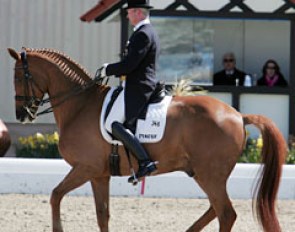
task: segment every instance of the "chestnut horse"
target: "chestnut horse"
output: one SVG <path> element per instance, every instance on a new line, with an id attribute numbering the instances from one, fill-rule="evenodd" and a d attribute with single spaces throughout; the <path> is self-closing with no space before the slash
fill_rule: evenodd
<path id="1" fill-rule="evenodd" d="M 11 144 L 11 139 L 7 128 L 2 120 L 0 118 L 0 157 L 3 157 L 5 155 Z"/>
<path id="2" fill-rule="evenodd" d="M 229 198 L 226 188 L 228 178 L 244 148 L 245 140 L 245 125 L 252 124 L 259 128 L 263 136 L 262 167 L 257 185 L 256 204 L 257 217 L 264 230 L 275 232 L 280 231 L 280 226 L 276 214 L 275 205 L 282 169 L 286 153 L 286 143 L 280 131 L 270 119 L 259 115 L 245 115 L 238 112 L 230 106 L 214 98 L 207 96 L 175 96 L 168 110 L 167 121 L 164 137 L 160 142 L 152 144 L 144 144 L 152 159 L 159 162 L 156 174 L 178 171 L 184 171 L 195 180 L 207 195 L 210 202 L 210 207 L 187 231 L 192 232 L 199 231 L 215 218 L 218 217 L 221 232 L 226 232 L 230 231 L 236 219 L 236 213 Z M 103 84 L 95 84 L 83 68 L 65 55 L 53 50 L 43 49 L 25 49 L 21 54 L 12 49 L 8 49 L 11 56 L 16 60 L 14 81 L 16 96 L 16 118 L 22 122 L 31 121 L 38 115 L 37 109 L 45 93 L 48 93 L 55 119 L 59 129 L 60 136 L 59 149 L 62 156 L 72 167 L 71 171 L 53 191 L 51 195 L 52 219 L 53 232 L 63 232 L 60 215 L 60 203 L 65 194 L 89 181 L 91 182 L 96 208 L 98 225 L 101 232 L 109 232 L 109 190 L 110 174 L 108 158 L 111 151 L 111 145 L 104 140 L 100 131 L 99 119 L 103 100 L 110 88 Z M 121 155 L 120 171 L 122 175 L 130 175 L 130 170 L 124 149 L 120 146 L 119 151 Z M 131 162 L 137 168 L 137 162 L 132 158 Z"/>

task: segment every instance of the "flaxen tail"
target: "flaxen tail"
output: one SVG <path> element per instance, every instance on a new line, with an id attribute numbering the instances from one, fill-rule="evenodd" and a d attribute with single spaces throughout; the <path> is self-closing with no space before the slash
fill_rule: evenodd
<path id="1" fill-rule="evenodd" d="M 283 164 L 284 164 L 287 152 L 287 146 L 284 138 L 279 130 L 275 124 L 269 118 L 259 115 L 243 115 L 244 125 L 252 124 L 259 128 L 261 132 L 263 140 L 262 157 L 262 164 L 264 164 L 262 168 L 256 188 L 257 197 L 256 206 L 257 217 L 259 222 L 262 226 L 265 232 L 277 232 L 281 231 L 278 219 L 276 214 L 275 207 L 275 202 L 277 195 L 279 187 Z"/>

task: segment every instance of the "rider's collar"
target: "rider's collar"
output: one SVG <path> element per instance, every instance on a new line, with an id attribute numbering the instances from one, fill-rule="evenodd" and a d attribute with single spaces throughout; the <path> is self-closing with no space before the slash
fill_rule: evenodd
<path id="1" fill-rule="evenodd" d="M 148 16 L 147 18 L 137 23 L 133 29 L 134 31 L 138 30 L 141 26 L 148 24 L 150 24 L 150 20 Z"/>

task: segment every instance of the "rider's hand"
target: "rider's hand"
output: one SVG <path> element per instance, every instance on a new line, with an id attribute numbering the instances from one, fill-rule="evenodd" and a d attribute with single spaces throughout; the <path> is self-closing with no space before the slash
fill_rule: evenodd
<path id="1" fill-rule="evenodd" d="M 102 80 L 106 77 L 106 68 L 108 64 L 106 63 L 104 64 L 103 65 L 103 66 L 98 69 L 97 70 L 95 75 L 94 80 L 97 84 L 100 84 Z"/>
<path id="2" fill-rule="evenodd" d="M 106 74 L 106 69 L 108 65 L 108 63 L 106 63 L 102 65 L 100 74 L 102 78 L 103 77 L 104 77 L 108 76 Z"/>

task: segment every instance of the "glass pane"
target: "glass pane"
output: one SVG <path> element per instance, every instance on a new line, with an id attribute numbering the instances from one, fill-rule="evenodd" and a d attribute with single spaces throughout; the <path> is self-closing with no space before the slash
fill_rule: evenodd
<path id="1" fill-rule="evenodd" d="M 157 74 L 158 78 L 167 82 L 174 82 L 180 79 L 190 79 L 195 82 L 204 84 L 211 83 L 212 79 L 213 63 L 213 37 L 214 31 L 212 28 L 212 21 L 208 20 L 203 20 L 191 18 L 154 17 L 153 16 L 152 22 L 160 38 L 161 46 L 161 53 L 158 64 Z"/>

